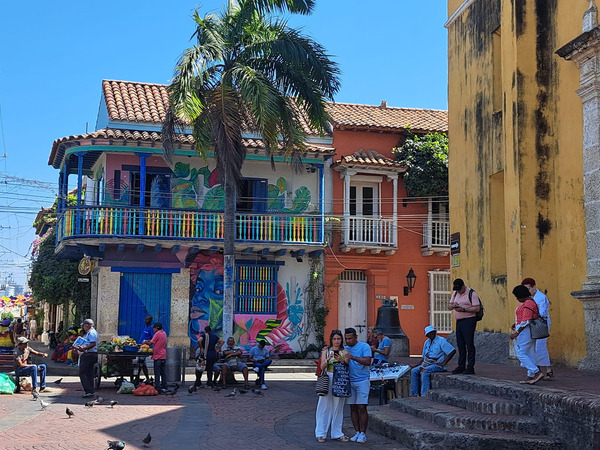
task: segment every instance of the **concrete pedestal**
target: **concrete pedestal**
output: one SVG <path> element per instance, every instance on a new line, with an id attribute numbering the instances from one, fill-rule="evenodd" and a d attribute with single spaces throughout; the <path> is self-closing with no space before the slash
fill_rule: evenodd
<path id="1" fill-rule="evenodd" d="M 583 303 L 586 335 L 586 355 L 578 364 L 578 369 L 587 370 L 600 371 L 600 288 L 594 288 L 572 292 L 571 295 L 579 300 Z"/>

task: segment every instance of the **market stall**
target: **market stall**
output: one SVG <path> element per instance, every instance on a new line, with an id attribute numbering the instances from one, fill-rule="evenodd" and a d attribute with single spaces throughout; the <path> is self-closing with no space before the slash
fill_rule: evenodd
<path id="1" fill-rule="evenodd" d="M 147 345 L 138 346 L 135 340 L 127 336 L 114 336 L 111 340 L 101 343 L 98 347 L 98 361 L 94 367 L 94 382 L 97 389 L 100 386 L 102 378 L 107 379 L 111 377 L 115 377 L 115 384 L 120 385 L 123 380 L 128 377 L 131 383 L 135 385 L 140 384 L 140 372 L 146 358 L 152 354 L 152 349 Z"/>

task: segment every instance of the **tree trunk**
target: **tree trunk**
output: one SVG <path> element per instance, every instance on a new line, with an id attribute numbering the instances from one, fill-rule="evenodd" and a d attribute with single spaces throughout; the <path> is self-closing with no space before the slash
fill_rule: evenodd
<path id="1" fill-rule="evenodd" d="M 224 340 L 233 335 L 233 322 L 235 281 L 235 216 L 236 194 L 236 187 L 235 180 L 231 180 L 227 175 L 227 171 L 225 171 L 224 182 L 225 200 L 224 223 L 224 288 L 223 311 L 223 336 Z"/>

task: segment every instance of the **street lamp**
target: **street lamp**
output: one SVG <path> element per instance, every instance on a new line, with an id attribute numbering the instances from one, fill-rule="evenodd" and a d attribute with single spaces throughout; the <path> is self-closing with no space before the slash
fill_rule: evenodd
<path id="1" fill-rule="evenodd" d="M 413 288 L 414 288 L 416 279 L 417 277 L 414 272 L 412 268 L 411 267 L 406 277 L 407 282 L 407 286 L 405 287 L 404 288 L 404 296 L 408 296 L 409 292 L 412 292 Z"/>

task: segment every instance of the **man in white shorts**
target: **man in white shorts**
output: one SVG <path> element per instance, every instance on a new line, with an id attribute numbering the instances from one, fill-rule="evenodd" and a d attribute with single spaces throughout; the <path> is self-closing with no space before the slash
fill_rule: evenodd
<path id="1" fill-rule="evenodd" d="M 351 419 L 356 432 L 350 441 L 355 442 L 362 443 L 366 442 L 366 431 L 368 423 L 368 415 L 367 408 L 369 396 L 370 380 L 371 347 L 367 343 L 358 341 L 356 330 L 353 328 L 346 328 L 345 331 L 345 360 L 349 365 L 351 396 L 347 401 L 351 409 Z"/>

